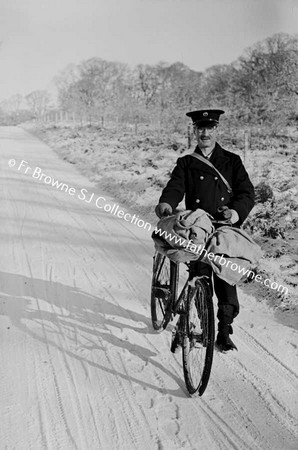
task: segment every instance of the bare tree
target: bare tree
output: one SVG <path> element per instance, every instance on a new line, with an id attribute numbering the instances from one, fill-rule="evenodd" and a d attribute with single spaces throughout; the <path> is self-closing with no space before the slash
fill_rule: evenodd
<path id="1" fill-rule="evenodd" d="M 248 113 L 246 119 L 250 120 L 254 117 L 263 120 L 267 120 L 274 118 L 280 109 L 284 118 L 288 117 L 288 109 L 291 104 L 294 109 L 297 101 L 294 97 L 298 94 L 298 81 L 297 77 L 298 61 L 298 42 L 297 38 L 281 33 L 268 38 L 249 49 L 245 53 L 238 61 L 235 66 L 236 70 L 233 77 L 233 91 L 236 97 L 246 108 Z"/>
<path id="2" fill-rule="evenodd" d="M 45 90 L 36 90 L 27 95 L 26 98 L 27 103 L 31 111 L 35 116 L 37 118 L 41 121 L 42 118 L 49 109 L 50 105 L 50 101 L 51 101 L 49 93 Z"/>

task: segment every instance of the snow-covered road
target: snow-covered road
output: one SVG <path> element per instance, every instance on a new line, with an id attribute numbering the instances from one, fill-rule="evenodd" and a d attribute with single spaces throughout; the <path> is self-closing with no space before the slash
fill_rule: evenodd
<path id="1" fill-rule="evenodd" d="M 251 297 L 240 293 L 241 313 L 235 324 L 235 341 L 240 351 L 225 355 L 216 353 L 210 382 L 203 398 L 189 398 L 184 385 L 180 353 L 173 355 L 169 352 L 170 330 L 158 335 L 151 327 L 149 302 L 153 248 L 149 232 L 95 207 L 95 203 L 81 200 L 77 194 L 83 188 L 105 198 L 107 203 L 116 203 L 101 192 L 71 165 L 61 160 L 49 147 L 19 128 L 4 127 L 0 128 L 1 182 L 0 353 L 0 399 L 1 405 L 0 448 L 9 450 L 48 449 L 110 450 L 237 449 L 298 449 L 298 331 L 275 321 L 272 311 Z M 32 177 L 35 167 L 40 167 L 45 174 L 76 189 L 73 196 Z M 18 170 L 21 160 L 28 162 Z"/>

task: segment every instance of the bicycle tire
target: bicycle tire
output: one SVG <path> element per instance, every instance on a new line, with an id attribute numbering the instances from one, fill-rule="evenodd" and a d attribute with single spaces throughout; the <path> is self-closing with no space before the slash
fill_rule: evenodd
<path id="1" fill-rule="evenodd" d="M 157 331 L 161 331 L 166 328 L 172 317 L 172 306 L 177 291 L 178 277 L 178 265 L 170 260 L 165 256 L 159 253 L 154 256 L 151 292 L 151 317 L 153 328 Z"/>
<path id="2" fill-rule="evenodd" d="M 189 286 L 187 300 L 185 317 L 183 323 L 184 329 L 182 343 L 183 367 L 185 383 L 188 391 L 192 396 L 197 395 L 201 396 L 204 392 L 207 386 L 210 377 L 213 358 L 215 329 L 214 318 L 214 311 L 212 297 L 208 282 L 204 279 L 198 279 L 193 287 Z"/>

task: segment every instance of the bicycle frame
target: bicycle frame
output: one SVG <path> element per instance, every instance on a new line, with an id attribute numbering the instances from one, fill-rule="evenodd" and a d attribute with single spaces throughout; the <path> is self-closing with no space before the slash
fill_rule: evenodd
<path id="1" fill-rule="evenodd" d="M 180 315 L 184 313 L 183 302 L 185 299 L 185 294 L 188 287 L 193 287 L 191 288 L 195 289 L 195 283 L 197 279 L 204 278 L 210 278 L 205 275 L 199 276 L 201 275 L 196 275 L 191 281 L 188 277 L 177 299 L 178 281 L 178 279 L 172 295 L 173 295 L 172 305 L 172 309 L 173 319 L 177 314 L 181 314 Z M 188 268 L 188 272 L 189 270 L 189 263 L 184 263 Z M 180 276 L 178 275 L 177 279 Z"/>
<path id="2" fill-rule="evenodd" d="M 177 297 L 178 283 L 178 279 L 174 290 L 173 297 L 172 308 L 172 312 L 174 317 L 179 313 L 179 309 L 180 311 L 184 299 L 184 295 L 187 288 L 189 284 L 189 279 L 188 277 L 180 293 L 178 299 Z M 185 264 L 188 268 L 188 272 L 189 270 L 189 263 L 185 263 Z"/>

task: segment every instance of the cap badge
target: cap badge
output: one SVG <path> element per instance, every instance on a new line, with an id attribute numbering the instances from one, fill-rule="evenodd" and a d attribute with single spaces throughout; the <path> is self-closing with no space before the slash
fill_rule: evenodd
<path id="1" fill-rule="evenodd" d="M 204 117 L 208 116 L 208 112 L 204 112 L 203 115 Z"/>

